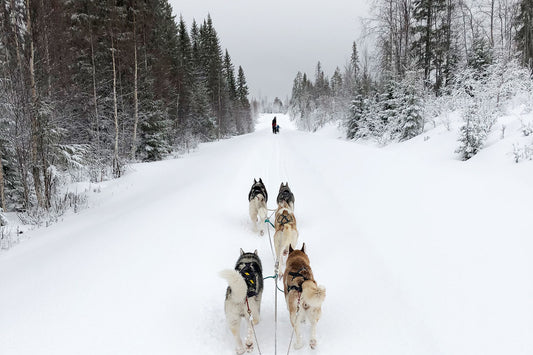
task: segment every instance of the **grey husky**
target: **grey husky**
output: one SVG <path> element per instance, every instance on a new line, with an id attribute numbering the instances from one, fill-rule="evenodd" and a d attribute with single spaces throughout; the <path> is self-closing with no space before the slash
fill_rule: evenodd
<path id="1" fill-rule="evenodd" d="M 291 210 L 294 211 L 294 204 L 295 200 L 294 195 L 289 187 L 288 182 L 284 183 L 286 184 L 281 183 L 277 199 L 278 206 L 281 206 L 281 203 L 284 201 L 288 204 Z"/>
<path id="2" fill-rule="evenodd" d="M 236 342 L 236 354 L 242 354 L 246 351 L 251 352 L 253 349 L 253 330 L 249 322 L 248 329 L 244 348 L 240 333 L 241 318 L 249 319 L 250 315 L 254 326 L 260 322 L 260 307 L 263 289 L 263 278 L 261 261 L 256 250 L 253 253 L 245 252 L 241 249 L 241 254 L 237 261 L 234 269 L 223 270 L 219 275 L 228 281 L 228 287 L 226 292 L 225 307 L 226 320 Z"/>
<path id="3" fill-rule="evenodd" d="M 254 182 L 251 188 L 248 196 L 249 204 L 249 212 L 250 218 L 254 226 L 254 232 L 258 232 L 262 235 L 264 235 L 265 225 L 265 220 L 267 217 L 267 206 L 268 196 L 266 188 L 260 177 L 259 181 L 254 180 Z"/>

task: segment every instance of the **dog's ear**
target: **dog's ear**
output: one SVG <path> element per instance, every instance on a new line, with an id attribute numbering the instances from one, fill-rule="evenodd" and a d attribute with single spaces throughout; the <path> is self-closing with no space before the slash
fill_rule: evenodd
<path id="1" fill-rule="evenodd" d="M 240 248 L 240 254 L 243 255 L 244 253 L 244 252 L 242 248 Z"/>
<path id="2" fill-rule="evenodd" d="M 304 242 L 301 249 L 302 252 L 305 253 L 305 242 Z"/>
<path id="3" fill-rule="evenodd" d="M 293 252 L 295 250 L 292 248 L 292 244 L 290 244 L 289 247 L 289 254 Z"/>
<path id="4" fill-rule="evenodd" d="M 257 249 L 255 249 L 254 254 L 257 255 L 258 255 L 258 253 Z"/>
<path id="5" fill-rule="evenodd" d="M 280 190 L 283 186 L 283 181 L 280 186 Z"/>
<path id="6" fill-rule="evenodd" d="M 262 181 L 262 177 L 261 179 L 260 177 L 259 182 L 264 183 Z"/>
<path id="7" fill-rule="evenodd" d="M 254 177 L 254 184 L 257 183 L 256 179 Z"/>

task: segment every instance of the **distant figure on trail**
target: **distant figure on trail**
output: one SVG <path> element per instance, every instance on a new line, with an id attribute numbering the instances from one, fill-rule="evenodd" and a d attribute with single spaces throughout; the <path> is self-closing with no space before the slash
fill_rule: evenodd
<path id="1" fill-rule="evenodd" d="M 279 133 L 279 127 L 280 129 L 279 123 L 276 127 L 276 133 Z"/>
<path id="2" fill-rule="evenodd" d="M 273 134 L 276 134 L 277 127 L 277 123 L 276 118 L 275 116 L 272 121 L 272 128 Z"/>

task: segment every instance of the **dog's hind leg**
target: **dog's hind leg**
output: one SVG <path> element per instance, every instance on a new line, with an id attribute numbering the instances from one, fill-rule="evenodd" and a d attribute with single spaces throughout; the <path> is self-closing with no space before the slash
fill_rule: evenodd
<path id="1" fill-rule="evenodd" d="M 253 318 L 253 324 L 256 325 L 259 323 L 260 319 L 260 307 L 262 295 L 260 294 L 259 294 L 254 297 L 254 301 L 251 302 L 250 306 Z"/>
<path id="2" fill-rule="evenodd" d="M 304 311 L 301 309 L 301 305 L 298 305 L 298 301 L 299 300 L 295 299 L 290 305 L 289 309 L 290 315 L 290 320 L 293 327 L 296 339 L 294 346 L 295 349 L 299 349 L 303 347 L 302 334 L 301 336 L 300 326 L 303 320 L 302 315 Z"/>
<path id="3" fill-rule="evenodd" d="M 274 242 L 276 255 L 276 259 L 278 262 L 278 276 L 280 280 L 283 278 L 283 275 L 285 267 L 283 260 L 283 240 L 284 236 L 282 231 L 278 230 L 274 235 Z"/>
<path id="4" fill-rule="evenodd" d="M 321 314 L 321 308 L 312 307 L 307 311 L 308 313 L 308 319 L 310 320 L 311 326 L 310 347 L 315 350 L 317 344 L 316 333 L 317 323 L 320 318 Z"/>
<path id="5" fill-rule="evenodd" d="M 256 232 L 259 230 L 257 229 L 258 223 L 258 208 L 256 199 L 254 198 L 249 204 L 249 215 L 253 225 L 254 232 Z"/>
<path id="6" fill-rule="evenodd" d="M 252 319 L 248 319 L 248 332 L 247 336 L 245 340 L 246 352 L 252 352 L 254 348 L 254 335 L 252 327 L 258 324 L 260 320 L 260 313 L 261 295 L 259 294 L 249 300 L 249 306 L 251 313 Z"/>
<path id="7" fill-rule="evenodd" d="M 240 334 L 240 326 L 241 320 L 240 315 L 237 319 L 237 317 L 232 317 L 232 320 L 228 319 L 228 324 L 233 335 L 235 339 L 236 345 L 236 352 L 238 355 L 242 355 L 245 351 Z"/>
<path id="8" fill-rule="evenodd" d="M 258 218 L 259 216 L 258 224 L 258 228 L 261 236 L 263 236 L 265 232 L 266 227 L 267 228 L 265 220 L 267 219 L 267 210 L 266 205 L 261 207 L 258 210 Z"/>

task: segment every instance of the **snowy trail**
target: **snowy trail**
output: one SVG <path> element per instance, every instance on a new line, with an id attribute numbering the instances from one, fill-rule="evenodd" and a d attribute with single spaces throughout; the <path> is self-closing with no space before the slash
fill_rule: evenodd
<path id="1" fill-rule="evenodd" d="M 263 115 L 254 134 L 202 145 L 199 150 L 181 159 L 136 165 L 124 178 L 106 183 L 90 208 L 51 227 L 30 232 L 31 239 L 0 255 L 0 354 L 234 354 L 234 343 L 224 319 L 223 304 L 226 285 L 217 272 L 233 266 L 241 249 L 260 252 L 265 276 L 272 275 L 274 266 L 267 233 L 263 238 L 252 234 L 246 196 L 254 178 L 262 177 L 269 192 L 269 208 L 274 208 L 280 182 L 288 181 L 296 197 L 295 210 L 300 235 L 299 243 L 305 242 L 317 282 L 326 286 L 327 294 L 318 328 L 318 348 L 313 351 L 306 347 L 291 354 L 329 354 L 350 353 L 373 354 L 531 354 L 533 350 L 533 273 L 530 207 L 533 188 L 529 182 L 532 168 L 483 163 L 483 156 L 469 164 L 443 159 L 419 137 L 409 142 L 380 149 L 335 139 L 329 136 L 296 131 L 286 116 L 277 115 L 282 133 L 271 135 L 270 124 L 273 115 Z M 260 323 L 256 329 L 263 354 L 274 352 L 274 282 L 270 279 L 266 281 Z M 291 331 L 283 294 L 278 294 L 278 353 L 286 353 Z"/>

